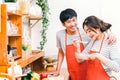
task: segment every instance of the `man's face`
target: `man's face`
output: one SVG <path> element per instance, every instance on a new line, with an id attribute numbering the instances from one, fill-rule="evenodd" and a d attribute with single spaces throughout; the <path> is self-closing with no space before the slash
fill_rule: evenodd
<path id="1" fill-rule="evenodd" d="M 75 17 L 73 17 L 69 19 L 63 23 L 63 25 L 67 30 L 72 31 L 76 31 L 76 29 L 78 25 L 77 18 Z"/>

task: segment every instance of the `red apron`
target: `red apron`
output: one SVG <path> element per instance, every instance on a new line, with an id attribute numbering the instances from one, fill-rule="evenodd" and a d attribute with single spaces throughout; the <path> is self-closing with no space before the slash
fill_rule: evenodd
<path id="1" fill-rule="evenodd" d="M 67 33 L 65 37 L 66 53 L 66 58 L 68 69 L 69 74 L 70 76 L 70 80 L 85 80 L 86 70 L 86 63 L 85 62 L 83 63 L 78 63 L 75 57 L 76 48 L 73 44 L 67 45 Z M 84 47 L 83 43 L 80 43 L 80 50 L 83 51 Z M 80 35 L 80 33 L 78 30 L 80 39 L 82 42 L 82 39 Z"/>
<path id="2" fill-rule="evenodd" d="M 88 63 L 86 76 L 86 80 L 110 80 L 110 77 L 106 72 L 103 67 L 101 63 L 98 59 L 94 59 L 96 60 L 88 60 Z M 91 50 L 90 49 L 89 54 L 100 53 L 102 46 L 104 38 L 103 36 L 103 39 L 101 43 L 99 51 L 95 51 Z M 115 80 L 116 80 L 116 79 L 115 78 Z"/>

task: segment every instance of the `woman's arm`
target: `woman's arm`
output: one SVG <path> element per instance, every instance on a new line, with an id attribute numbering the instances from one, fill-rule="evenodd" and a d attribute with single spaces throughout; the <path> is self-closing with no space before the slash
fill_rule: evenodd
<path id="1" fill-rule="evenodd" d="M 120 71 L 120 52 L 116 45 L 114 44 L 111 45 L 110 44 L 108 49 L 110 50 L 106 50 L 108 51 L 104 54 L 110 54 L 108 56 L 104 57 L 101 53 L 97 53 L 91 54 L 89 55 L 89 59 L 93 60 L 97 58 L 98 59 L 100 60 L 102 64 L 108 68 L 113 71 L 118 72 Z M 105 47 L 104 46 L 104 48 L 105 48 Z"/>
<path id="2" fill-rule="evenodd" d="M 117 42 L 115 45 L 115 43 L 111 45 L 109 45 L 109 51 L 110 55 L 109 53 L 109 59 L 106 63 L 105 66 L 106 66 L 112 70 L 117 72 L 120 71 L 120 52 Z"/>

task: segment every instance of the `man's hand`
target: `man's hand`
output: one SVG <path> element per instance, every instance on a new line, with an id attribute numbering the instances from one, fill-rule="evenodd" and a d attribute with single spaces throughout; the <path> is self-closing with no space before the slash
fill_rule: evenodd
<path id="1" fill-rule="evenodd" d="M 109 33 L 107 38 L 108 40 L 108 44 L 111 44 L 116 43 L 117 39 L 115 34 L 111 33 L 110 34 Z"/>

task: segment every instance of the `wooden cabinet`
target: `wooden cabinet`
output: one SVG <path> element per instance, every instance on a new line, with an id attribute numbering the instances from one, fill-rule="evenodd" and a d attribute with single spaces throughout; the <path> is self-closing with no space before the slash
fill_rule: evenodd
<path id="1" fill-rule="evenodd" d="M 15 48 L 16 50 L 16 55 L 11 58 L 12 59 L 13 59 L 18 62 L 19 65 L 21 65 L 21 67 L 24 67 L 28 65 L 28 64 L 32 64 L 35 61 L 43 57 L 44 56 L 44 52 L 42 51 L 36 54 L 36 53 L 31 55 L 28 57 L 24 59 L 22 57 L 23 53 L 22 55 L 22 15 L 20 14 L 9 12 L 7 12 L 6 5 L 7 4 L 0 4 L 0 76 L 1 78 L 1 73 L 5 73 L 6 76 L 8 69 L 11 65 L 9 64 L 8 53 L 8 45 L 10 45 L 10 46 Z M 11 24 L 15 26 L 14 27 L 18 28 L 17 29 L 17 31 L 15 33 L 9 34 L 9 31 L 7 27 L 7 21 L 11 22 L 10 23 L 10 28 L 12 27 Z"/>
<path id="2" fill-rule="evenodd" d="M 17 54 L 11 58 L 17 58 L 22 56 L 22 16 L 18 14 L 8 13 L 6 11 L 6 4 L 2 4 L 0 5 L 1 7 L 1 12 L 0 10 L 1 14 L 0 16 L 1 20 L 0 35 L 0 54 L 1 56 L 0 61 L 0 65 L 7 65 L 8 63 L 8 46 L 7 48 L 8 44 L 12 49 L 14 47 L 16 51 L 15 53 Z M 10 21 L 10 29 L 8 30 L 7 27 L 7 21 Z M 9 34 L 8 31 L 10 30 L 11 30 L 10 33 L 12 33 L 13 34 Z M 14 26 L 11 25 L 13 24 Z M 6 73 L 6 70 L 5 71 Z"/>

